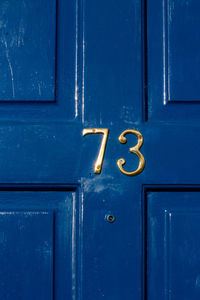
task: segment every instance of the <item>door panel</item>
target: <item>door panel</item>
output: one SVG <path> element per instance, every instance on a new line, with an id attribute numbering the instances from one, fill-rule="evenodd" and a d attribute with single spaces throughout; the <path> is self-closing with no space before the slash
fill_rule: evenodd
<path id="1" fill-rule="evenodd" d="M 71 273 L 74 272 L 75 253 L 73 250 L 75 243 L 75 225 L 76 195 L 74 190 L 68 190 L 50 189 L 45 191 L 44 189 L 16 188 L 16 187 L 9 190 L 1 189 L 0 194 L 0 277 L 1 284 L 0 295 L 1 299 L 16 299 L 16 297 L 24 300 L 37 298 L 42 300 L 47 299 L 73 299 L 73 294 L 72 287 L 74 283 L 75 277 L 72 281 Z"/>
<path id="2" fill-rule="evenodd" d="M 19 4 L 17 0 L 10 1 L 2 0 L 0 6 L 0 35 L 1 39 L 0 48 L 0 64 L 1 68 L 0 79 L 0 120 L 19 121 L 38 121 L 43 122 L 50 121 L 63 121 L 72 120 L 76 118 L 78 114 L 78 108 L 77 91 L 75 87 L 77 83 L 76 18 L 76 1 L 51 0 L 47 3 L 45 0 L 23 1 Z"/>
<path id="3" fill-rule="evenodd" d="M 10 2 L 3 0 L 0 5 L 1 32 L 0 57 L 1 72 L 0 79 L 0 101 L 54 101 L 55 93 L 55 76 L 56 22 L 56 0 L 44 1 L 24 1 L 20 3 L 17 1 L 10 1 Z M 34 21 L 37 14 L 37 22 Z M 45 19 L 44 14 L 47 16 Z"/>
<path id="4" fill-rule="evenodd" d="M 146 214 L 147 220 L 146 226 L 147 239 L 146 243 L 147 255 L 147 270 L 146 274 L 147 278 L 147 291 L 148 299 L 170 299 L 174 300 L 183 299 L 199 299 L 200 293 L 199 279 L 200 255 L 199 249 L 200 245 L 199 227 L 200 223 L 200 213 L 199 190 L 194 191 L 191 187 L 190 189 L 183 191 L 179 189 L 158 191 L 150 191 L 146 194 L 147 208 Z"/>
<path id="5" fill-rule="evenodd" d="M 199 2 L 195 0 L 187 2 L 188 1 L 182 1 L 168 0 L 165 4 L 164 12 L 165 20 L 165 26 L 164 31 L 166 36 L 165 41 L 165 53 L 166 53 L 164 66 L 166 79 L 166 101 L 180 101 L 185 102 L 196 101 L 200 102 L 200 93 L 199 84 L 200 76 L 198 66 L 200 62 L 199 54 L 197 49 L 200 43 L 200 38 L 198 32 L 200 24 L 200 17 L 198 13 L 199 7 Z"/>
<path id="6" fill-rule="evenodd" d="M 146 25 L 145 29 L 146 41 L 146 56 L 147 54 L 146 68 L 147 76 L 146 80 L 148 100 L 146 103 L 147 114 L 145 118 L 154 121 L 163 121 L 198 122 L 200 113 L 200 108 L 199 103 L 200 99 L 199 80 L 200 78 L 198 64 L 199 66 L 199 53 L 198 49 L 200 44 L 199 31 L 200 20 L 198 12 L 200 3 L 196 0 L 188 1 L 164 0 L 162 1 L 146 0 Z"/>
<path id="7" fill-rule="evenodd" d="M 1 268 L 0 275 L 2 288 L 0 294 L 2 299 L 14 299 L 17 294 L 20 299 L 28 299 L 30 294 L 33 300 L 36 296 L 40 299 L 52 299 L 53 285 L 53 216 L 50 212 L 34 211 L 8 211 L 0 212 L 0 226 L 1 230 L 0 234 L 1 238 L 0 247 L 0 260 Z"/>

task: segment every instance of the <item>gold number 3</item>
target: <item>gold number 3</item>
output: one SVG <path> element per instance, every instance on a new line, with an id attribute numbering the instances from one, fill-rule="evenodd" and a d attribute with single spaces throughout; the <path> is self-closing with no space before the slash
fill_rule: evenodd
<path id="1" fill-rule="evenodd" d="M 139 151 L 143 143 L 143 138 L 142 134 L 138 131 L 133 129 L 127 129 L 120 134 L 119 138 L 119 142 L 123 144 L 125 144 L 127 141 L 125 135 L 130 133 L 135 135 L 138 139 L 138 141 L 137 145 L 129 149 L 130 152 L 136 154 L 139 159 L 139 164 L 137 169 L 131 172 L 124 170 L 123 166 L 126 162 L 124 158 L 120 158 L 117 162 L 117 165 L 120 171 L 124 174 L 128 176 L 135 176 L 141 173 L 143 170 L 145 166 L 145 160 L 143 156 L 140 151 Z"/>

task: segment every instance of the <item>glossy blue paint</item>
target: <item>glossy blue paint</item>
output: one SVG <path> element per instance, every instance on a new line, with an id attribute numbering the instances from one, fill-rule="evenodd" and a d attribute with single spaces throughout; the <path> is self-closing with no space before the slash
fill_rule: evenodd
<path id="1" fill-rule="evenodd" d="M 200 101 L 199 80 L 200 78 L 198 66 L 200 62 L 200 58 L 197 49 L 200 42 L 200 38 L 197 30 L 200 26 L 200 17 L 198 13 L 199 7 L 199 2 L 194 0 L 188 2 L 170 0 L 166 2 L 165 10 L 166 42 L 166 83 L 168 91 L 167 93 L 168 101 L 181 101 L 183 102 Z"/>
<path id="2" fill-rule="evenodd" d="M 0 293 L 2 299 L 13 299 L 17 295 L 22 299 L 28 299 L 31 291 L 32 297 L 38 297 L 41 299 L 48 298 L 52 298 L 53 287 L 52 286 L 53 264 L 53 215 L 48 212 L 36 211 L 31 211 L 28 208 L 28 211 L 0 211 L 0 242 L 1 248 L 0 252 L 1 264 L 0 278 L 2 287 Z"/>
<path id="3" fill-rule="evenodd" d="M 146 46 L 146 53 L 148 57 L 146 62 L 147 68 L 148 101 L 146 103 L 146 119 L 153 121 L 168 122 L 173 122 L 178 121 L 184 123 L 186 121 L 192 123 L 199 123 L 199 115 L 200 111 L 199 100 L 199 69 L 198 71 L 199 58 L 198 49 L 200 42 L 198 31 L 200 20 L 198 12 L 199 6 L 199 2 L 195 0 L 184 1 L 166 0 L 159 1 L 159 3 L 155 0 L 147 0 L 146 3 L 147 41 Z"/>
<path id="4" fill-rule="evenodd" d="M 149 299 L 153 299 L 157 298 L 162 299 L 168 298 L 175 299 L 199 299 L 200 294 L 199 279 L 199 272 L 200 254 L 199 249 L 200 243 L 198 227 L 200 223 L 199 206 L 199 190 L 190 189 L 168 190 L 158 191 L 156 190 L 147 192 L 146 196 L 147 206 L 147 283 L 147 294 Z"/>
<path id="5" fill-rule="evenodd" d="M 131 0 L 119 1 L 65 0 L 49 1 L 46 8 L 46 1 L 26 1 L 20 14 L 18 5 L 15 13 L 13 7 L 19 4 L 14 0 L 12 5 L 5 1 L 0 5 L 1 15 L 4 8 L 6 14 L 2 20 L 5 27 L 0 30 L 1 41 L 7 29 L 12 36 L 8 38 L 10 60 L 13 68 L 13 74 L 23 70 L 25 76 L 14 78 L 17 96 L 13 99 L 9 65 L 4 47 L 1 54 L 3 59 L 1 76 L 7 78 L 0 83 L 1 92 L 6 91 L 0 102 L 0 218 L 2 239 L 6 237 L 5 248 L 0 249 L 0 259 L 3 267 L 0 272 L 1 282 L 5 282 L 5 289 L 0 289 L 0 295 L 6 299 L 13 299 L 13 294 L 22 299 L 46 299 L 98 300 L 155 299 L 164 300 L 166 287 L 163 278 L 169 274 L 174 299 L 197 299 L 199 279 L 198 268 L 198 227 L 199 161 L 200 145 L 198 137 L 199 131 L 199 88 L 194 84 L 199 80 L 198 65 L 192 66 L 199 58 L 198 17 L 196 13 L 199 4 L 196 0 L 181 1 Z M 143 134 L 144 142 L 141 151 L 146 160 L 145 170 L 137 177 L 129 177 L 122 174 L 115 164 L 120 157 L 126 158 L 126 171 L 137 169 L 138 158 L 128 150 L 137 144 L 137 138 L 129 133 L 127 144 L 120 144 L 118 138 L 121 132 L 129 128 L 137 129 Z M 98 152 L 101 139 L 100 135 L 82 136 L 82 128 L 109 128 L 110 132 L 101 175 L 94 174 L 93 167 Z M 165 231 L 165 210 L 171 212 L 170 270 L 161 255 L 165 251 L 167 236 L 170 232 Z M 23 29 L 32 39 L 24 40 L 23 51 L 18 52 L 17 45 L 10 42 L 16 38 L 15 23 L 24 22 Z M 41 85 L 46 85 L 43 95 L 29 83 L 29 74 L 37 68 Z M 32 280 L 25 287 L 18 278 L 26 278 L 27 273 Z M 108 222 L 106 218 L 108 214 L 115 216 L 115 223 Z M 159 294 L 155 294 L 156 279 L 159 278 Z M 10 272 L 6 270 L 6 260 L 13 275 L 8 281 Z M 31 18 L 27 18 L 29 7 L 33 7 Z M 33 20 L 43 23 L 41 31 Z M 42 56 L 34 53 L 35 49 L 40 49 Z M 183 211 L 185 215 L 177 216 L 176 211 Z M 36 54 L 38 60 L 27 60 Z M 184 270 L 180 277 L 176 268 Z M 181 256 L 186 258 L 185 265 L 181 262 Z M 157 220 L 156 226 L 151 221 L 151 217 Z M 28 254 L 24 258 L 20 253 L 24 251 Z M 197 213 L 193 219 L 190 211 Z M 38 4 L 41 9 L 34 13 Z M 177 20 L 180 15 L 182 24 Z M 34 83 L 39 79 L 34 77 Z M 43 12 L 44 8 L 50 13 Z"/>
<path id="6" fill-rule="evenodd" d="M 75 207 L 75 193 L 74 189 L 63 189 L 59 188 L 55 189 L 43 188 L 19 188 L 18 186 L 14 188 L 2 188 L 0 192 L 0 261 L 1 265 L 0 276 L 1 285 L 0 292 L 1 299 L 12 299 L 16 298 L 25 299 L 60 299 L 73 299 L 74 295 L 73 287 L 75 280 L 71 275 L 75 268 L 74 245 L 75 223 L 74 219 Z"/>
<path id="7" fill-rule="evenodd" d="M 9 1 L 3 0 L 0 5 L 0 64 L 2 72 L 0 75 L 0 110 L 1 120 L 5 121 L 30 122 L 39 122 L 39 124 L 49 122 L 61 122 L 74 120 L 77 116 L 78 100 L 74 104 L 74 99 L 76 95 L 77 69 L 77 45 L 76 12 L 77 8 L 76 1 L 52 0 L 48 1 L 42 0 L 29 1 L 25 0 L 20 3 L 16 0 Z"/>
<path id="8" fill-rule="evenodd" d="M 2 71 L 0 77 L 0 101 L 55 101 L 55 57 L 56 41 L 55 37 L 56 31 L 56 0 L 51 0 L 47 2 L 45 0 L 39 1 L 29 1 L 25 0 L 20 3 L 17 1 L 10 1 L 2 0 L 0 6 L 0 34 L 1 38 L 0 43 L 0 63 Z M 35 18 L 37 14 L 37 23 Z M 45 19 L 44 14 L 47 16 Z"/>

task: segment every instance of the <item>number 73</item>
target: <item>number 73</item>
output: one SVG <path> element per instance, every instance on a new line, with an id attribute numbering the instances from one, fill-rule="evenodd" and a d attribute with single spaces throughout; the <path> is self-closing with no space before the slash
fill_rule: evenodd
<path id="1" fill-rule="evenodd" d="M 117 164 L 118 167 L 120 171 L 124 174 L 128 176 L 135 176 L 139 174 L 144 170 L 145 164 L 145 160 L 143 155 L 141 154 L 140 149 L 143 143 L 143 138 L 142 134 L 138 131 L 134 129 L 127 129 L 121 133 L 118 139 L 121 144 L 126 144 L 127 140 L 125 136 L 127 135 L 125 134 L 133 134 L 137 137 L 138 141 L 136 145 L 135 146 L 130 148 L 129 151 L 134 154 L 139 158 L 139 164 L 137 169 L 133 171 L 129 172 L 124 169 L 123 166 L 126 162 L 124 158 L 122 158 L 118 159 Z M 109 133 L 109 129 L 105 128 L 90 128 L 86 129 L 83 129 L 82 135 L 85 136 L 89 134 L 101 134 L 103 135 L 99 152 L 94 167 L 94 173 L 96 174 L 100 174 L 101 172 L 104 156 L 107 142 Z"/>

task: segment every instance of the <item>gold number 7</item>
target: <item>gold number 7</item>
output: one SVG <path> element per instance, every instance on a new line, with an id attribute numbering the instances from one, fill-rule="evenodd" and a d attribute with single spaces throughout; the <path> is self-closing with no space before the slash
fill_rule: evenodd
<path id="1" fill-rule="evenodd" d="M 101 172 L 104 156 L 107 142 L 109 131 L 109 129 L 105 128 L 90 128 L 86 129 L 83 129 L 82 134 L 84 136 L 88 135 L 89 134 L 103 134 L 103 136 L 100 148 L 97 159 L 95 163 L 94 170 L 95 174 L 100 174 Z"/>

